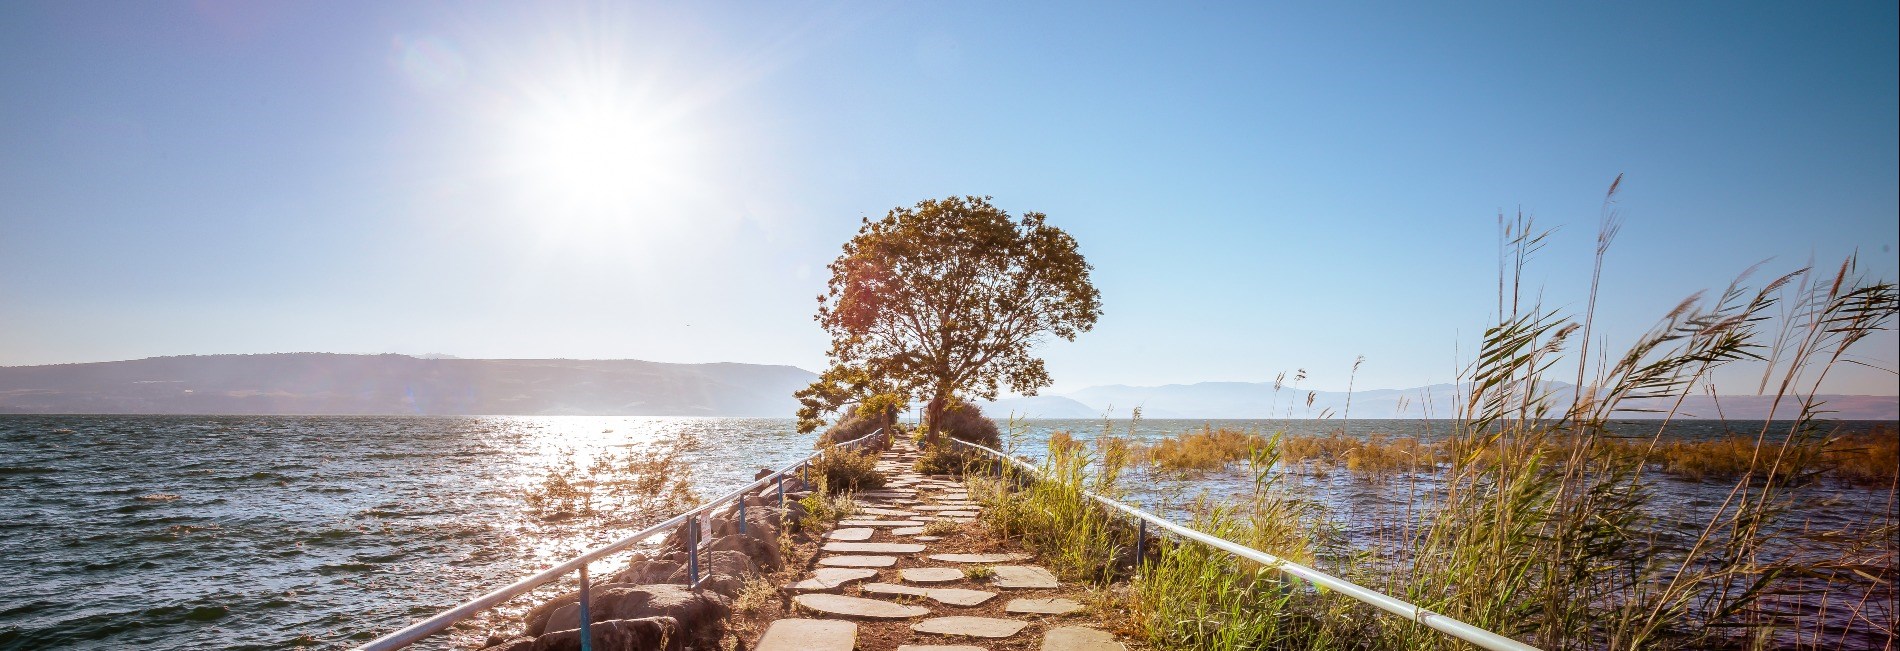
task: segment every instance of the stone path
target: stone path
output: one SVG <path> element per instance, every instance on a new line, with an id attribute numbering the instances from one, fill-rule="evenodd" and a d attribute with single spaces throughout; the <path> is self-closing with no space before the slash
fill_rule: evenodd
<path id="1" fill-rule="evenodd" d="M 913 470 L 917 450 L 908 441 L 899 441 L 879 459 L 878 468 L 889 480 L 884 488 L 857 494 L 858 512 L 822 538 L 819 556 L 802 579 L 783 587 L 791 597 L 793 616 L 772 622 L 752 647 L 757 651 L 994 651 L 1005 649 L 1052 651 L 1126 651 L 1127 647 L 1108 632 L 1089 626 L 1078 587 L 1064 584 L 1024 552 L 995 550 L 1002 545 L 983 539 L 972 524 L 943 535 L 924 534 L 931 521 L 972 522 L 982 511 L 958 477 L 921 475 Z M 1006 606 L 998 603 L 999 590 L 1011 593 Z"/>

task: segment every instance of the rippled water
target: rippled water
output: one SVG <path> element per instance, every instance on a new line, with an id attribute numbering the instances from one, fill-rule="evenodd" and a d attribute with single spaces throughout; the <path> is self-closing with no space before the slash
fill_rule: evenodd
<path id="1" fill-rule="evenodd" d="M 507 417 L 460 418 L 0 416 L 0 592 L 0 648 L 288 649 L 348 647 L 420 619 L 625 533 L 620 529 L 543 522 L 526 510 L 519 495 L 552 462 L 693 435 L 706 444 L 692 455 L 693 486 L 707 497 L 745 484 L 759 467 L 783 465 L 808 453 L 814 436 L 795 434 L 790 419 Z M 1348 523 L 1407 506 L 1405 493 L 1335 475 L 1300 479 Z M 1151 505 L 1182 500 L 1195 493 L 1234 494 L 1246 481 L 1235 471 L 1183 482 L 1136 475 L 1134 500 Z M 1023 450 L 1039 450 L 1050 431 L 1099 432 L 1099 421 L 1030 421 Z M 1417 421 L 1329 421 L 1325 429 L 1419 435 Z M 1834 522 L 1881 512 L 1851 491 L 1843 491 L 1835 506 L 1812 516 Z M 1143 421 L 1133 434 L 1143 439 L 1200 427 L 1203 421 Z M 1704 490 L 1685 483 L 1668 489 L 1686 504 L 1700 503 Z M 456 638 L 431 640 L 423 649 L 480 639 L 474 626 Z M 1281 424 L 1226 421 L 1227 426 L 1264 427 Z M 1712 435 L 1691 425 L 1676 436 Z M 1347 533 L 1376 539 L 1381 532 L 1366 530 Z"/>
<path id="2" fill-rule="evenodd" d="M 605 418 L 75 417 L 0 416 L 0 606 L 0 648 L 270 649 L 348 647 L 512 581 L 617 533 L 543 524 L 524 510 L 518 490 L 558 454 L 594 455 L 603 449 L 693 433 L 708 444 L 696 455 L 694 483 L 705 496 L 743 485 L 761 465 L 781 465 L 808 453 L 814 436 L 793 434 L 791 420 L 770 419 Z"/>

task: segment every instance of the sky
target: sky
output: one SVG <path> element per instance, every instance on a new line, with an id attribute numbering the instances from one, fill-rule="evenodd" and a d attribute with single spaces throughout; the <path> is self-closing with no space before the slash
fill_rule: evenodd
<path id="1" fill-rule="evenodd" d="M 0 18 L 0 366 L 101 361 L 164 355 L 309 351 L 774 363 L 821 370 L 828 340 L 812 318 L 828 264 L 864 218 L 935 196 L 985 195 L 1010 212 L 1040 211 L 1079 240 L 1105 305 L 1094 331 L 1040 348 L 1060 392 L 1092 385 L 1271 380 L 1278 372 L 1307 369 L 1310 389 L 1397 388 L 1452 381 L 1496 310 L 1498 215 L 1523 213 L 1556 230 L 1525 278 L 1548 309 L 1582 312 L 1606 187 L 1624 174 L 1616 205 L 1625 223 L 1605 261 L 1597 330 L 1614 349 L 1687 297 L 1766 260 L 1756 279 L 1854 255 L 1868 278 L 1900 278 L 1900 101 L 1896 3 L 1880 3 L 1129 3 L 688 3 L 7 2 Z M 1829 391 L 1896 394 L 1893 373 L 1853 365 L 1830 375 Z M 1859 358 L 1890 370 L 1899 353 L 1891 330 L 1865 343 Z"/>

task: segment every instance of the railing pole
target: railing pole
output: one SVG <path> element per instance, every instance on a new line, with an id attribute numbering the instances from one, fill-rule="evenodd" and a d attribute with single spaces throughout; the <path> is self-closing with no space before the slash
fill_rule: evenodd
<path id="1" fill-rule="evenodd" d="M 1135 568 L 1138 575 L 1140 567 L 1145 557 L 1145 543 L 1147 536 L 1148 521 L 1144 519 L 1138 519 L 1139 525 L 1139 529 L 1135 547 Z"/>
<path id="2" fill-rule="evenodd" d="M 688 532 L 687 536 L 689 579 L 689 588 L 696 588 L 699 581 L 699 575 L 697 558 L 699 529 L 697 515 L 687 520 Z"/>
<path id="3" fill-rule="evenodd" d="M 591 639 L 590 584 L 587 565 L 583 564 L 579 570 L 580 585 L 579 600 L 579 623 L 580 647 L 581 651 L 592 651 Z"/>
<path id="4" fill-rule="evenodd" d="M 784 486 L 784 475 L 780 474 L 776 479 L 778 498 L 778 505 L 782 510 L 785 506 L 786 502 Z"/>
<path id="5" fill-rule="evenodd" d="M 742 496 L 738 501 L 738 532 L 743 536 L 746 532 L 746 498 Z"/>

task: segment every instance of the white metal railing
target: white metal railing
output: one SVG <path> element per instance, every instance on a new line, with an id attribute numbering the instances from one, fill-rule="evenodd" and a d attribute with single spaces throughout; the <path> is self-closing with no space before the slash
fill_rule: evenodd
<path id="1" fill-rule="evenodd" d="M 1474 626 L 1283 558 L 1179 525 L 1148 512 L 1083 489 L 1083 494 L 1107 507 L 1136 518 L 1141 524 L 1138 545 L 1145 542 L 1147 525 L 1151 523 L 1183 538 L 1204 544 L 1262 564 L 1315 585 L 1338 592 L 1386 611 L 1483 648 L 1495 651 L 1539 651 L 1536 647 Z M 1011 462 L 1035 475 L 1041 475 L 1041 470 L 1028 462 L 984 446 L 951 438 L 955 443 L 985 452 L 999 459 Z"/>
<path id="2" fill-rule="evenodd" d="M 591 648 L 588 596 L 589 585 L 586 567 L 591 562 L 626 549 L 650 537 L 689 523 L 687 545 L 688 551 L 689 579 L 695 586 L 698 582 L 699 517 L 726 503 L 738 500 L 740 533 L 744 533 L 745 521 L 743 496 L 777 482 L 781 503 L 784 498 L 783 478 L 803 469 L 814 459 L 834 449 L 859 447 L 887 432 L 881 429 L 854 440 L 837 443 L 815 452 L 743 487 L 609 544 L 588 551 L 572 559 L 376 639 L 359 647 L 356 651 L 386 651 L 401 648 L 441 631 L 458 622 L 578 570 L 581 584 L 581 640 L 583 649 Z"/>

